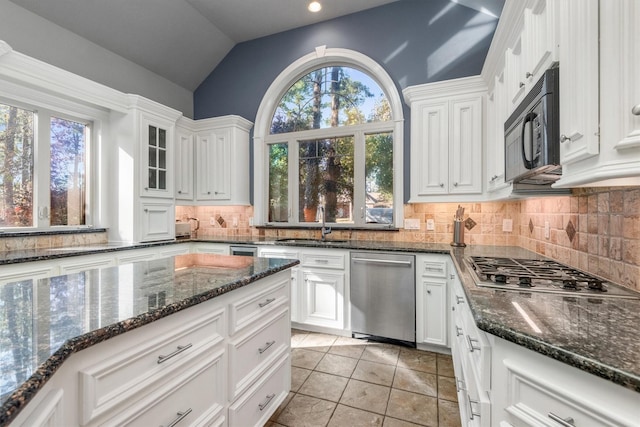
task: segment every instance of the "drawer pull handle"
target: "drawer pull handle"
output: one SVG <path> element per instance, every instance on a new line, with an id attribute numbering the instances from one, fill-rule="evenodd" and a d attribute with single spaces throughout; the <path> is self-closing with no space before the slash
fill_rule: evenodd
<path id="1" fill-rule="evenodd" d="M 316 259 L 315 262 L 317 263 L 326 264 L 330 261 L 327 259 Z"/>
<path id="2" fill-rule="evenodd" d="M 179 423 L 188 415 L 192 412 L 192 408 L 190 408 L 183 412 L 177 412 L 177 418 L 170 423 L 167 427 L 173 427 L 177 425 Z M 162 427 L 164 426 L 159 426 Z"/>
<path id="3" fill-rule="evenodd" d="M 262 308 L 271 303 L 275 301 L 277 299 L 275 298 L 268 298 L 263 302 L 258 304 L 260 308 Z"/>
<path id="4" fill-rule="evenodd" d="M 482 349 L 480 347 L 475 345 L 474 343 L 478 343 L 478 340 L 470 337 L 471 336 L 467 335 L 467 342 L 469 351 L 472 352 L 475 350 L 481 351 L 480 350 Z"/>
<path id="5" fill-rule="evenodd" d="M 267 342 L 264 347 L 258 349 L 259 354 L 262 354 L 270 348 L 276 342 L 275 340 L 273 341 Z"/>
<path id="6" fill-rule="evenodd" d="M 548 417 L 555 421 L 564 427 L 573 427 L 575 426 L 575 422 L 573 418 L 569 417 L 565 418 L 564 419 L 557 415 L 549 411 L 548 416 Z"/>
<path id="7" fill-rule="evenodd" d="M 465 300 L 463 299 L 465 298 L 456 295 L 456 303 L 459 304 L 463 304 Z"/>
<path id="8" fill-rule="evenodd" d="M 159 354 L 157 363 L 160 364 L 179 354 L 188 349 L 192 347 L 192 343 L 190 343 L 184 346 L 177 346 L 177 349 L 173 352 L 168 355 L 164 356 Z"/>
<path id="9" fill-rule="evenodd" d="M 456 336 L 459 336 L 463 335 L 463 332 L 462 328 L 461 328 L 456 325 L 455 327 L 456 331 Z"/>
<path id="10" fill-rule="evenodd" d="M 473 404 L 477 405 L 480 403 L 479 402 L 470 398 L 468 398 L 468 404 L 470 417 L 470 420 L 473 420 L 476 416 L 480 418 L 481 414 L 476 412 L 474 412 L 472 403 Z"/>
<path id="11" fill-rule="evenodd" d="M 261 403 L 258 405 L 260 410 L 261 411 L 268 406 L 271 401 L 275 396 L 275 394 L 269 394 L 271 395 L 267 395 L 265 401 Z"/>
<path id="12" fill-rule="evenodd" d="M 466 392 L 466 389 L 464 381 L 456 378 L 456 386 L 457 392 L 462 391 L 460 390 L 465 390 Z"/>

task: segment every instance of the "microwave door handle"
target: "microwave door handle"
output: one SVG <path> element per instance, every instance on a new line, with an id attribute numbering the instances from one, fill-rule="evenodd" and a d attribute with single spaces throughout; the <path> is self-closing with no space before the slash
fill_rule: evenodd
<path id="1" fill-rule="evenodd" d="M 522 146 L 521 153 L 524 165 L 527 169 L 531 169 L 534 167 L 533 156 L 533 126 L 531 126 L 530 136 L 531 148 L 531 160 L 528 160 L 525 150 L 525 136 L 526 124 L 533 121 L 537 115 L 531 111 L 530 113 L 526 114 L 523 120 L 521 131 L 521 142 Z"/>

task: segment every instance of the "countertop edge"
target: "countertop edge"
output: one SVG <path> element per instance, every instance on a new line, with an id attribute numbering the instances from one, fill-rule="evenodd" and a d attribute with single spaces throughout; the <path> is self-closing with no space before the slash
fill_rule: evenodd
<path id="1" fill-rule="evenodd" d="M 165 306 L 153 311 L 118 322 L 68 340 L 42 364 L 38 367 L 31 377 L 10 395 L 0 407 L 0 426 L 4 426 L 12 422 L 15 418 L 71 355 L 112 338 L 176 313 L 253 283 L 259 280 L 281 272 L 299 264 L 299 260 L 295 260 L 277 267 L 270 267 L 267 271 L 242 278 L 178 302 Z"/>

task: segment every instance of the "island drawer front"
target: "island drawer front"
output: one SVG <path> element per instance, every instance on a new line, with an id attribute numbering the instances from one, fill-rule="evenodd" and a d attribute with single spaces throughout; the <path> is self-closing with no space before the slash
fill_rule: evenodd
<path id="1" fill-rule="evenodd" d="M 301 264 L 303 267 L 322 268 L 345 270 L 347 254 L 340 251 L 333 251 L 336 253 L 330 253 L 324 252 L 320 253 L 304 252 L 301 253 Z"/>
<path id="2" fill-rule="evenodd" d="M 241 426 L 245 427 L 256 426 L 263 426 L 286 397 L 290 389 L 290 356 L 288 352 L 284 357 L 277 362 L 263 377 L 260 382 L 246 392 L 234 403 L 229 407 L 229 426 Z"/>
<path id="3" fill-rule="evenodd" d="M 273 284 L 258 293 L 254 293 L 230 304 L 230 335 L 233 335 L 249 325 L 253 325 L 262 317 L 271 313 L 283 304 L 288 306 L 289 294 L 288 286 L 290 279 L 290 275 L 285 278 L 281 277 L 273 280 Z"/>
<path id="4" fill-rule="evenodd" d="M 259 378 L 272 362 L 290 349 L 290 316 L 288 307 L 285 307 L 274 316 L 259 323 L 258 327 L 231 340 L 229 344 L 229 393 L 230 401 L 234 400 Z"/>
<path id="5" fill-rule="evenodd" d="M 220 420 L 224 417 L 225 413 L 224 409 L 226 402 L 223 382 L 225 377 L 224 350 L 202 352 L 196 362 L 172 376 L 170 381 L 158 387 L 154 387 L 141 399 L 128 407 L 110 412 L 117 415 L 103 422 L 98 423 L 103 426 L 167 426 L 181 418 L 179 425 L 210 425 L 221 424 Z"/>
<path id="6" fill-rule="evenodd" d="M 202 348 L 209 348 L 223 342 L 225 331 L 225 310 L 206 311 L 204 306 L 195 308 L 203 315 L 183 318 L 179 312 L 167 320 L 170 324 L 161 320 L 155 323 L 172 327 L 158 327 L 151 338 L 146 335 L 132 341 L 136 330 L 112 339 L 112 352 L 108 355 L 101 355 L 97 362 L 79 371 L 82 407 L 81 422 L 84 424 L 130 400 L 136 399 L 153 389 L 156 385 L 166 381 L 169 375 L 191 361 L 200 353 Z M 128 339 L 123 343 L 119 338 Z"/>
<path id="7" fill-rule="evenodd" d="M 417 269 L 422 276 L 430 277 L 447 278 L 449 262 L 450 257 L 448 256 L 429 255 L 429 256 L 420 257 L 417 265 Z"/>

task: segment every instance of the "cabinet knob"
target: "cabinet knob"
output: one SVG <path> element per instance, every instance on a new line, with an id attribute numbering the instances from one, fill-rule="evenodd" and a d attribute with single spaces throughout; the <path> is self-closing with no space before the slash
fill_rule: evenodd
<path id="1" fill-rule="evenodd" d="M 144 190 L 147 191 L 150 189 L 147 187 L 145 187 Z"/>
<path id="2" fill-rule="evenodd" d="M 566 136 L 567 135 L 562 134 L 560 137 L 560 143 L 571 142 L 571 138 Z"/>
<path id="3" fill-rule="evenodd" d="M 525 86 L 524 82 L 519 82 L 519 88 L 523 88 Z"/>
<path id="4" fill-rule="evenodd" d="M 178 194 L 182 194 L 182 191 L 180 190 L 178 190 Z"/>
<path id="5" fill-rule="evenodd" d="M 431 294 L 431 290 L 427 290 L 427 294 L 431 295 L 429 294 Z"/>
<path id="6" fill-rule="evenodd" d="M 440 185 L 439 183 L 440 187 L 444 187 L 444 183 L 440 183 Z"/>
<path id="7" fill-rule="evenodd" d="M 212 192 L 208 191 L 207 194 L 210 195 L 211 193 Z"/>
<path id="8" fill-rule="evenodd" d="M 220 194 L 216 191 L 213 193 L 216 195 Z"/>
<path id="9" fill-rule="evenodd" d="M 640 116 L 640 104 L 638 104 L 634 106 L 631 111 L 633 115 Z"/>
<path id="10" fill-rule="evenodd" d="M 529 78 L 533 76 L 532 73 L 531 73 L 527 71 L 525 75 L 526 78 Z"/>
<path id="11" fill-rule="evenodd" d="M 145 208 L 144 211 L 145 212 L 149 212 L 149 209 Z"/>
<path id="12" fill-rule="evenodd" d="M 458 185 L 457 181 L 456 183 L 455 181 L 453 184 L 454 187 L 457 187 Z"/>

